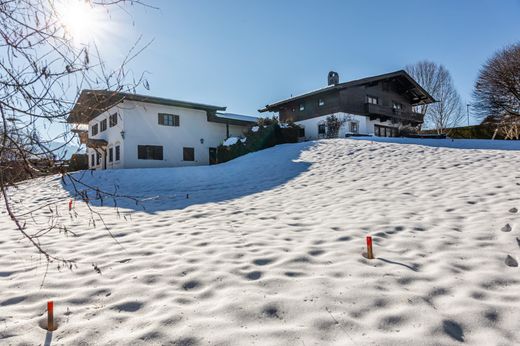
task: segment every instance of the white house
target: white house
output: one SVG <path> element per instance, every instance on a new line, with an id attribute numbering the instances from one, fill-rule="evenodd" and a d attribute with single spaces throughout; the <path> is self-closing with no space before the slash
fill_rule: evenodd
<path id="1" fill-rule="evenodd" d="M 68 123 L 79 124 L 88 124 L 88 129 L 78 131 L 83 143 L 87 143 L 87 152 L 90 169 L 164 167 L 215 164 L 216 160 L 216 148 L 227 138 L 233 136 L 242 136 L 249 126 L 256 122 L 256 117 L 225 113 L 226 107 L 222 107 L 127 93 L 115 92 L 103 90 L 83 90 L 68 119 Z"/>

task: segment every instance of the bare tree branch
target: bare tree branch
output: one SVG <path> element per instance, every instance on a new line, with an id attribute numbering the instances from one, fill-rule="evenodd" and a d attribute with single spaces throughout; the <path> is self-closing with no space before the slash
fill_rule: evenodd
<path id="1" fill-rule="evenodd" d="M 120 196 L 115 192 L 100 191 L 94 187 L 83 184 L 78 179 L 67 173 L 57 153 L 61 148 L 77 139 L 68 131 L 45 139 L 42 130 L 52 127 L 64 128 L 71 109 L 83 88 L 134 92 L 139 85 L 148 85 L 143 74 L 135 76 L 129 68 L 130 64 L 150 43 L 143 44 L 140 36 L 117 67 L 112 68 L 103 57 L 95 42 L 76 44 L 59 6 L 85 6 L 89 10 L 101 10 L 108 15 L 112 8 L 126 10 L 127 6 L 138 5 L 151 7 L 138 0 L 0 0 L 0 190 L 2 199 L 8 214 L 21 234 L 48 262 L 56 260 L 69 267 L 72 262 L 49 253 L 39 240 L 53 230 L 75 235 L 61 223 L 57 207 L 51 203 L 47 204 L 52 216 L 45 228 L 38 225 L 32 216 L 36 209 L 18 214 L 11 202 L 11 191 L 21 180 L 50 173 L 60 173 L 72 183 L 77 195 L 89 200 L 112 198 L 116 206 L 116 198 L 133 198 L 128 196 Z M 97 218 L 103 223 L 105 231 L 117 242 L 101 215 L 87 203 L 93 224 Z M 57 137 L 63 143 L 58 146 L 52 146 Z M 96 192 L 94 197 L 88 194 L 89 189 Z"/>
<path id="2" fill-rule="evenodd" d="M 420 113 L 425 114 L 424 121 L 424 127 L 436 129 L 439 134 L 449 133 L 449 129 L 455 127 L 460 123 L 464 116 L 460 97 L 453 83 L 450 73 L 444 66 L 428 61 L 421 61 L 413 65 L 409 65 L 405 67 L 406 71 L 429 93 L 439 102 L 436 103 L 418 106 L 416 110 Z"/>

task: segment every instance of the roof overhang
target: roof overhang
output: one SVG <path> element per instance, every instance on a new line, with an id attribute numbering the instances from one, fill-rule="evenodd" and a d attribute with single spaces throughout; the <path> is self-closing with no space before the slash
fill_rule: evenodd
<path id="1" fill-rule="evenodd" d="M 232 125 L 245 126 L 249 126 L 257 123 L 258 118 L 256 117 L 238 114 L 228 113 L 217 112 L 213 113 L 208 113 L 208 121 L 227 124 Z"/>
<path id="2" fill-rule="evenodd" d="M 106 140 L 100 139 L 90 139 L 90 137 L 87 141 L 87 147 L 97 149 L 97 148 L 101 148 L 102 149 L 107 147 L 108 146 L 108 142 Z"/>
<path id="3" fill-rule="evenodd" d="M 143 95 L 120 92 L 105 90 L 83 90 L 80 95 L 69 116 L 66 122 L 78 124 L 87 124 L 92 119 L 116 105 L 126 100 L 155 104 L 185 108 L 201 110 L 209 112 L 225 111 L 226 107 L 183 101 Z"/>

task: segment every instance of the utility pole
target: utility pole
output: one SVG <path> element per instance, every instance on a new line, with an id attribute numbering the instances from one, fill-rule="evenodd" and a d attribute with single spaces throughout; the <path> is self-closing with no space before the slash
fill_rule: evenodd
<path id="1" fill-rule="evenodd" d="M 469 103 L 465 106 L 467 106 L 467 125 L 468 127 L 469 137 L 471 140 L 472 135 L 471 137 L 471 130 L 469 128 L 470 124 L 469 115 L 469 109 L 470 105 Z"/>
<path id="2" fill-rule="evenodd" d="M 465 105 L 467 106 L 467 124 L 469 128 L 470 125 L 469 110 L 470 104 Z"/>

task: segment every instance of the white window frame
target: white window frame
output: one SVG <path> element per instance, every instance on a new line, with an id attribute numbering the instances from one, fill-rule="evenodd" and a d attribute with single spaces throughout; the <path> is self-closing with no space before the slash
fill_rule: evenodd
<path id="1" fill-rule="evenodd" d="M 360 133 L 359 132 L 359 122 L 355 121 L 351 121 L 349 125 L 349 132 L 356 134 Z M 353 127 L 354 125 L 356 129 L 354 132 Z"/>
<path id="2" fill-rule="evenodd" d="M 114 162 L 120 162 L 121 160 L 121 145 L 118 141 L 114 146 Z M 116 147 L 120 148 L 119 149 L 119 158 L 117 157 L 116 152 Z"/>
<path id="3" fill-rule="evenodd" d="M 373 96 L 368 96 L 367 94 L 367 103 L 376 105 L 380 103 L 378 103 L 378 98 Z"/>

